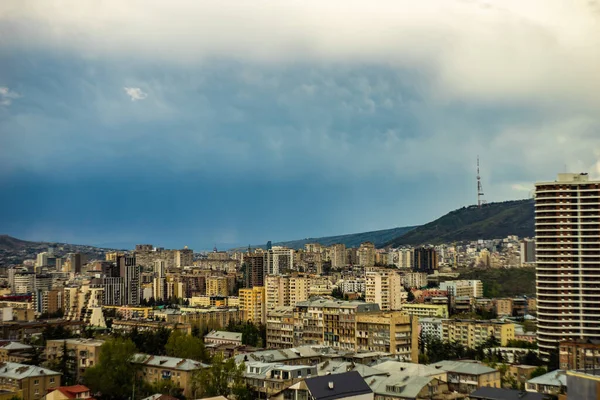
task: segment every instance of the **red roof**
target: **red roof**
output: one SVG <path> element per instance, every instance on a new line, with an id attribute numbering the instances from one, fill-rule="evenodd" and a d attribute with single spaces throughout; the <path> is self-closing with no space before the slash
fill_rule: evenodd
<path id="1" fill-rule="evenodd" d="M 72 386 L 63 386 L 52 389 L 49 390 L 49 393 L 55 390 L 58 390 L 70 399 L 75 398 L 77 394 L 82 393 L 89 392 L 90 390 L 89 388 L 83 385 L 74 385 Z"/>

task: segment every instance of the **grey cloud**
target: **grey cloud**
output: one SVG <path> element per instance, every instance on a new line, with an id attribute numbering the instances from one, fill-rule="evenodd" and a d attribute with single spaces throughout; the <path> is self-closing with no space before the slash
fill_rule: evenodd
<path id="1" fill-rule="evenodd" d="M 21 97 L 21 95 L 11 90 L 7 87 L 3 86 L 0 86 L 0 106 L 8 106 L 12 104 L 13 100 Z"/>

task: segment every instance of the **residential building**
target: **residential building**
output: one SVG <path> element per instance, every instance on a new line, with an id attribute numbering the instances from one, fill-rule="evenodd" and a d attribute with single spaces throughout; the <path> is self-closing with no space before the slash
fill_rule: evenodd
<path id="1" fill-rule="evenodd" d="M 187 266 L 192 266 L 193 264 L 193 250 L 188 248 L 189 247 L 185 246 L 184 249 L 179 250 L 175 250 L 175 267 L 180 268 Z"/>
<path id="2" fill-rule="evenodd" d="M 292 385 L 284 393 L 285 399 L 340 400 L 374 400 L 374 395 L 373 391 L 357 371 L 351 371 L 349 372 L 309 378 Z"/>
<path id="3" fill-rule="evenodd" d="M 29 345 L 14 341 L 6 341 L 4 342 L 0 342 L 0 362 L 27 363 L 31 360 L 32 357 L 33 347 Z"/>
<path id="4" fill-rule="evenodd" d="M 499 371 L 477 362 L 459 361 L 441 361 L 430 365 L 447 372 L 447 379 L 449 389 L 465 394 L 469 394 L 482 387 L 488 387 L 501 388 L 501 375 Z"/>
<path id="5" fill-rule="evenodd" d="M 204 342 L 207 343 L 223 344 L 227 344 L 242 345 L 242 333 L 235 332 L 221 331 L 213 330 L 204 336 Z"/>
<path id="6" fill-rule="evenodd" d="M 535 255 L 536 250 L 535 239 L 523 239 L 520 244 L 520 261 L 522 266 L 524 265 L 531 264 L 536 262 L 536 253 Z"/>
<path id="7" fill-rule="evenodd" d="M 40 367 L 9 362 L 4 362 L 0 364 L 0 391 L 17 392 L 21 392 L 23 400 L 37 400 L 43 398 L 49 390 L 60 386 L 61 378 L 61 373 Z"/>
<path id="8" fill-rule="evenodd" d="M 531 379 L 526 382 L 525 388 L 527 392 L 540 393 L 550 395 L 556 395 L 567 392 L 567 375 L 565 371 L 559 369 Z M 568 398 L 571 398 L 570 394 Z"/>
<path id="9" fill-rule="evenodd" d="M 418 362 L 418 324 L 417 317 L 401 312 L 385 312 L 380 312 L 359 313 L 356 317 L 356 345 L 355 350 L 369 352 L 375 351 L 380 352 L 389 353 L 395 356 L 400 360 Z"/>
<path id="10" fill-rule="evenodd" d="M 330 247 L 330 256 L 331 264 L 332 268 L 341 268 L 345 267 L 348 263 L 347 264 L 346 250 L 346 246 L 343 244 L 335 244 Z"/>
<path id="11" fill-rule="evenodd" d="M 582 340 L 562 341 L 559 345 L 559 357 L 560 369 L 567 370 L 595 370 L 600 368 L 600 340 L 589 340 Z"/>
<path id="12" fill-rule="evenodd" d="M 600 399 L 600 376 L 598 376 L 598 371 L 576 371 L 568 370 L 567 375 L 568 399 Z"/>
<path id="13" fill-rule="evenodd" d="M 402 277 L 402 283 L 405 288 L 421 288 L 427 286 L 427 273 L 421 272 L 407 272 Z"/>
<path id="14" fill-rule="evenodd" d="M 267 311 L 273 310 L 277 307 L 294 306 L 297 302 L 309 300 L 310 290 L 313 280 L 309 277 L 305 276 L 298 276 L 281 275 L 277 276 L 266 276 L 266 307 Z"/>
<path id="15" fill-rule="evenodd" d="M 316 366 L 306 365 L 288 365 L 270 362 L 251 361 L 246 363 L 246 370 L 244 374 L 245 382 L 255 393 L 257 398 L 265 397 L 270 399 L 279 398 L 279 394 L 294 384 L 317 375 L 317 371 Z"/>
<path id="16" fill-rule="evenodd" d="M 600 246 L 600 181 L 590 181 L 587 174 L 561 173 L 555 182 L 536 182 L 535 203 L 536 252 L 536 274 L 538 329 L 538 344 L 542 354 L 547 356 L 551 351 L 556 350 L 561 340 L 597 339 L 600 326 L 600 307 L 596 299 L 600 292 L 598 281 L 600 277 L 600 269 L 598 265 Z"/>
<path id="17" fill-rule="evenodd" d="M 246 321 L 250 321 L 255 324 L 264 324 L 266 321 L 266 305 L 265 286 L 255 286 L 251 288 L 240 289 L 239 294 L 240 303 L 239 307 L 245 314 Z"/>
<path id="18" fill-rule="evenodd" d="M 477 298 L 483 297 L 483 283 L 479 280 L 455 280 L 453 281 L 449 281 L 441 282 L 439 286 L 440 290 L 447 291 L 448 295 L 456 297 L 467 296 Z"/>
<path id="19" fill-rule="evenodd" d="M 264 254 L 260 253 L 252 253 L 248 252 L 244 257 L 243 262 L 244 278 L 245 288 L 264 287 L 265 281 L 264 276 L 265 278 L 266 265 L 265 258 Z"/>
<path id="20" fill-rule="evenodd" d="M 141 296 L 140 282 L 141 266 L 138 264 L 135 256 L 123 256 L 118 258 L 118 263 L 121 278 L 123 278 L 123 303 L 121 304 L 135 306 L 140 304 Z"/>
<path id="21" fill-rule="evenodd" d="M 418 317 L 429 317 L 448 318 L 448 306 L 445 304 L 412 304 L 404 303 L 401 309 L 411 315 L 414 315 Z"/>
<path id="22" fill-rule="evenodd" d="M 369 267 L 374 266 L 375 262 L 375 245 L 371 242 L 365 242 L 360 245 L 357 251 L 359 265 L 365 267 Z"/>
<path id="23" fill-rule="evenodd" d="M 353 278 L 351 279 L 344 279 L 338 282 L 338 286 L 343 293 L 365 293 L 366 287 L 366 282 L 364 278 Z"/>
<path id="24" fill-rule="evenodd" d="M 420 328 L 420 333 L 421 337 L 426 337 L 426 336 L 437 339 L 441 341 L 445 340 L 444 339 L 443 320 L 442 318 L 421 317 L 418 319 Z"/>
<path id="25" fill-rule="evenodd" d="M 496 308 L 496 312 L 499 317 L 502 316 L 512 316 L 513 312 L 513 303 L 512 299 L 508 298 L 504 299 L 499 299 L 495 300 Z"/>
<path id="26" fill-rule="evenodd" d="M 413 249 L 413 259 L 412 266 L 413 272 L 422 272 L 430 274 L 437 270 L 438 270 L 438 256 L 436 250 L 433 248 L 421 247 Z"/>
<path id="27" fill-rule="evenodd" d="M 379 304 L 381 310 L 400 310 L 402 307 L 402 299 L 404 291 L 402 284 L 402 279 L 398 273 L 392 270 L 380 270 L 376 271 L 370 271 L 366 273 L 365 282 L 365 298 L 366 302 Z"/>
<path id="28" fill-rule="evenodd" d="M 475 400 L 545 400 L 549 399 L 545 395 L 537 393 L 525 393 L 516 389 L 512 389 L 489 387 L 481 387 L 470 394 L 468 399 Z"/>
<path id="29" fill-rule="evenodd" d="M 135 354 L 133 363 L 140 367 L 138 376 L 148 383 L 153 384 L 160 382 L 170 381 L 181 390 L 183 395 L 188 398 L 193 398 L 191 381 L 194 374 L 201 369 L 208 367 L 208 365 L 189 359 L 185 359 L 174 357 L 148 355 L 146 354 Z"/>
<path id="30" fill-rule="evenodd" d="M 283 246 L 273 246 L 272 248 L 267 250 L 264 254 L 266 263 L 265 268 L 265 273 L 271 275 L 276 275 L 286 273 L 288 273 L 294 269 L 294 250 Z"/>
<path id="31" fill-rule="evenodd" d="M 211 296 L 228 296 L 229 293 L 228 289 L 228 285 L 227 278 L 223 276 L 211 276 L 206 278 L 206 295 Z"/>
<path id="32" fill-rule="evenodd" d="M 471 348 L 475 348 L 492 337 L 498 340 L 501 346 L 506 346 L 509 340 L 514 340 L 514 324 L 510 322 L 506 322 L 486 320 L 469 320 L 447 319 L 442 321 L 444 333 L 444 340 L 450 342 L 457 342 L 466 347 Z"/>
<path id="33" fill-rule="evenodd" d="M 74 359 L 74 363 L 70 364 L 71 373 L 79 382 L 87 368 L 91 367 L 98 364 L 100 355 L 100 348 L 104 342 L 103 340 L 76 338 L 73 339 L 64 339 L 48 340 L 46 346 L 46 356 L 48 360 L 56 360 L 62 356 L 65 343 L 68 352 Z"/>
<path id="34" fill-rule="evenodd" d="M 285 307 L 279 307 L 267 312 L 266 336 L 267 342 L 266 344 L 267 348 L 292 348 L 294 345 L 294 307 L 290 306 Z"/>

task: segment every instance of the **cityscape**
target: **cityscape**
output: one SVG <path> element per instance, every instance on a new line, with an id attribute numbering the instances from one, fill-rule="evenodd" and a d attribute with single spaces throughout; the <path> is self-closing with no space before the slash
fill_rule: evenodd
<path id="1" fill-rule="evenodd" d="M 596 1 L 381 0 L 216 2 L 209 0 L 68 0 L 52 1 L 5 0 L 0 3 L 0 127 L 0 400 L 600 400 L 600 4 Z"/>

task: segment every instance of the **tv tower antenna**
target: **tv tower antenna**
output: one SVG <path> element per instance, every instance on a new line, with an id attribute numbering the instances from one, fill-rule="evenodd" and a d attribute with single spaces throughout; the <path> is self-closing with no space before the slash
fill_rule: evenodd
<path id="1" fill-rule="evenodd" d="M 477 204 L 480 209 L 486 202 L 483 198 L 484 195 L 481 180 L 480 171 L 479 160 L 479 156 L 477 156 Z"/>

